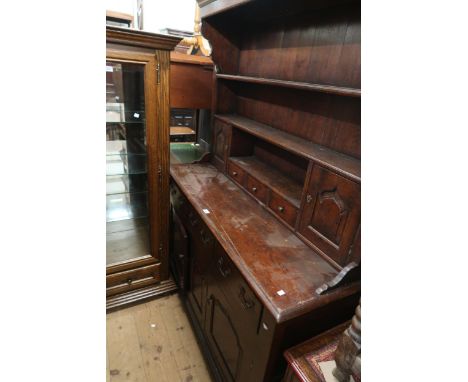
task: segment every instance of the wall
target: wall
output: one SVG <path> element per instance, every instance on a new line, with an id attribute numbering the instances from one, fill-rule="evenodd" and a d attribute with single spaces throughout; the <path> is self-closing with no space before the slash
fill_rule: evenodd
<path id="1" fill-rule="evenodd" d="M 193 31 L 194 25 L 195 8 L 196 0 L 171 0 L 167 1 L 157 0 L 143 0 L 144 26 L 144 30 L 152 32 L 158 32 L 162 29 L 169 28 L 189 31 Z M 136 0 L 106 0 L 106 9 L 109 10 L 131 14 L 136 18 Z"/>

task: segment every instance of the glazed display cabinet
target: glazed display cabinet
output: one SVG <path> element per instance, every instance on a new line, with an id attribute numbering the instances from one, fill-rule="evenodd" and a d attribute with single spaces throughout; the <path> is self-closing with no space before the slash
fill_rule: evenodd
<path id="1" fill-rule="evenodd" d="M 181 39 L 168 36 L 115 27 L 107 27 L 106 74 L 106 260 L 107 308 L 111 309 L 148 298 L 166 291 L 175 285 L 169 280 L 168 261 L 168 233 L 169 217 L 168 184 L 169 140 L 169 53 Z"/>

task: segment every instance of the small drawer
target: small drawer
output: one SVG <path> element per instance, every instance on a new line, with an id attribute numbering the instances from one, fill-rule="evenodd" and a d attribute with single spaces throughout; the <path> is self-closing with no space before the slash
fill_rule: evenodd
<path id="1" fill-rule="evenodd" d="M 160 264 L 155 264 L 107 275 L 106 280 L 106 295 L 109 296 L 125 292 L 131 290 L 154 284 L 160 281 Z"/>
<path id="2" fill-rule="evenodd" d="M 260 182 L 256 179 L 251 176 L 247 177 L 246 187 L 247 191 L 254 196 L 259 200 L 265 204 L 266 204 L 268 192 L 268 188 L 262 183 Z"/>
<path id="3" fill-rule="evenodd" d="M 296 221 L 298 213 L 298 209 L 291 204 L 282 197 L 272 191 L 271 196 L 269 203 L 269 208 L 280 218 L 294 228 Z"/>
<path id="4" fill-rule="evenodd" d="M 245 173 L 243 169 L 242 169 L 238 166 L 230 161 L 228 163 L 228 173 L 231 179 L 242 185 L 244 184 Z"/>

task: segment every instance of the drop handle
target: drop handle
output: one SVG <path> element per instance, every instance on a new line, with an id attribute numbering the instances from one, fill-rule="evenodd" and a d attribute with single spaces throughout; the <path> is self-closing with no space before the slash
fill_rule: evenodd
<path id="1" fill-rule="evenodd" d="M 224 265 L 224 261 L 223 257 L 220 257 L 217 263 L 218 269 L 221 275 L 225 278 L 229 276 L 231 272 L 231 269 L 227 266 Z"/>
<path id="2" fill-rule="evenodd" d="M 252 187 L 252 192 L 256 193 L 257 189 L 256 187 Z"/>
<path id="3" fill-rule="evenodd" d="M 133 281 L 130 277 L 128 280 L 127 278 L 127 284 L 130 285 L 131 285 Z"/>
<path id="4" fill-rule="evenodd" d="M 246 291 L 242 286 L 239 291 L 239 292 L 238 296 L 241 302 L 241 303 L 245 309 L 249 309 L 253 307 L 255 305 L 253 301 L 249 299 L 246 298 Z"/>
<path id="5" fill-rule="evenodd" d="M 279 212 L 283 213 L 284 211 L 284 207 L 280 206 L 279 205 L 278 210 Z"/>

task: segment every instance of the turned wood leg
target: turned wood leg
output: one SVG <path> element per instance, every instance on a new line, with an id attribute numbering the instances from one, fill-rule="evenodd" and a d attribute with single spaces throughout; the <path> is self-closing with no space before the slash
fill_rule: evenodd
<path id="1" fill-rule="evenodd" d="M 336 367 L 333 371 L 333 375 L 341 382 L 348 382 L 350 379 L 351 372 L 355 364 L 356 358 L 360 355 L 361 349 L 361 304 L 360 302 L 356 309 L 356 310 L 350 326 L 344 332 L 339 341 L 335 356 Z"/>

